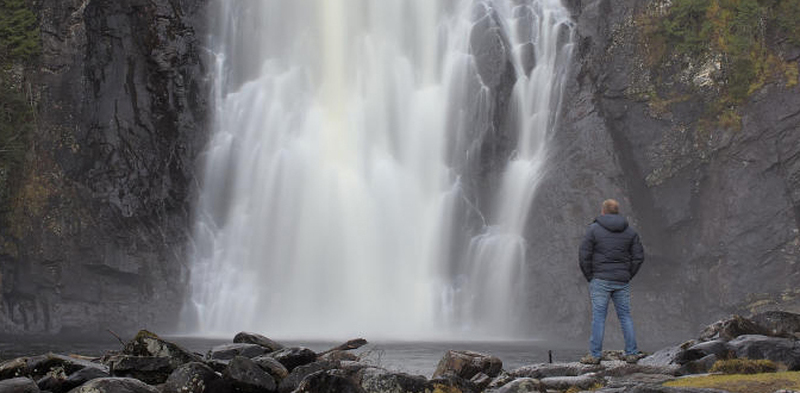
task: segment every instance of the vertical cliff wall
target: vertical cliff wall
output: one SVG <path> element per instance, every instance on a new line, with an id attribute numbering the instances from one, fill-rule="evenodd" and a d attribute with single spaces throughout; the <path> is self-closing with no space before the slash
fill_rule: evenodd
<path id="1" fill-rule="evenodd" d="M 633 283 L 634 318 L 645 342 L 673 338 L 697 331 L 697 327 L 727 313 L 774 309 L 800 310 L 800 234 L 800 92 L 796 74 L 800 52 L 790 30 L 782 29 L 771 2 L 699 1 L 707 7 L 697 18 L 718 31 L 693 42 L 699 50 L 676 50 L 686 42 L 680 35 L 701 31 L 702 26 L 688 26 L 692 31 L 663 32 L 664 26 L 675 28 L 682 1 L 640 1 L 578 0 L 569 2 L 579 26 L 579 60 L 574 69 L 550 174 L 535 205 L 540 219 L 530 223 L 529 238 L 547 240 L 531 243 L 536 255 L 530 263 L 531 275 L 537 279 L 531 300 L 532 324 L 549 333 L 553 326 L 572 326 L 572 333 L 586 335 L 589 317 L 587 288 L 577 266 L 577 248 L 586 225 L 598 214 L 600 202 L 607 197 L 619 199 L 632 224 L 641 232 L 648 259 Z M 747 28 L 746 55 L 735 52 L 736 36 Z M 755 64 L 745 80 L 738 77 L 741 60 Z M 752 26 L 735 24 L 754 14 Z M 736 7 L 753 6 L 751 15 Z"/>
<path id="2" fill-rule="evenodd" d="M 185 249 L 196 158 L 204 140 L 205 93 L 198 29 L 203 23 L 201 1 L 177 0 L 140 1 L 90 0 L 45 0 L 27 4 L 38 13 L 41 33 L 41 52 L 19 72 L 21 89 L 33 107 L 33 127 L 26 137 L 25 163 L 10 175 L 8 196 L 3 200 L 0 260 L 0 330 L 7 332 L 91 332 L 110 328 L 124 330 L 172 325 L 177 315 L 185 288 Z"/>

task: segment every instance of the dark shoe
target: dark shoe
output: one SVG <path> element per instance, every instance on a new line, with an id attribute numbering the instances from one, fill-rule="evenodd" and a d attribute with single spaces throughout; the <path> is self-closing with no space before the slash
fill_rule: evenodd
<path id="1" fill-rule="evenodd" d="M 590 354 L 586 355 L 580 359 L 580 363 L 585 364 L 592 365 L 596 365 L 600 364 L 601 359 L 593 356 Z"/>
<path id="2" fill-rule="evenodd" d="M 629 355 L 626 355 L 624 358 L 625 361 L 630 364 L 636 364 L 641 357 L 640 354 L 633 354 Z"/>

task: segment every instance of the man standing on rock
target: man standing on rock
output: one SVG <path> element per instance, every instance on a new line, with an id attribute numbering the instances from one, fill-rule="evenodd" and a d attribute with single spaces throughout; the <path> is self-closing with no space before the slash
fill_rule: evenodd
<path id="1" fill-rule="evenodd" d="M 601 214 L 588 228 L 580 247 L 580 267 L 589 284 L 589 289 L 592 306 L 592 328 L 590 342 L 590 353 L 580 360 L 584 364 L 599 364 L 602 357 L 602 346 L 609 300 L 613 300 L 617 315 L 621 325 L 625 343 L 625 360 L 630 363 L 635 363 L 639 357 L 630 308 L 630 280 L 636 275 L 644 260 L 643 248 L 637 233 L 619 213 L 619 205 L 616 200 L 608 199 L 603 202 Z"/>

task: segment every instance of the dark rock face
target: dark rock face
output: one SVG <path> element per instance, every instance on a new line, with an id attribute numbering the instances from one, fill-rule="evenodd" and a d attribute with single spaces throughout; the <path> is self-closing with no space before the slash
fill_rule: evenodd
<path id="1" fill-rule="evenodd" d="M 174 326 L 182 302 L 186 273 L 183 266 L 196 157 L 204 142 L 206 88 L 198 40 L 205 0 L 110 1 L 46 0 L 37 3 L 41 21 L 42 55 L 28 77 L 39 109 L 37 128 L 32 136 L 25 165 L 9 209 L 4 210 L 0 254 L 0 330 L 8 333 L 75 332 L 90 333 L 109 327 L 121 333 L 130 332 L 143 324 L 156 328 Z"/>
<path id="2" fill-rule="evenodd" d="M 633 283 L 633 316 L 637 330 L 648 333 L 639 339 L 673 341 L 697 332 L 709 318 L 774 309 L 800 312 L 800 299 L 796 282 L 800 281 L 800 266 L 796 263 L 800 245 L 800 177 L 796 176 L 800 167 L 800 115 L 800 87 L 768 82 L 741 106 L 741 131 L 713 125 L 704 131 L 698 126 L 709 92 L 691 81 L 681 82 L 679 76 L 700 70 L 676 69 L 669 75 L 654 75 L 648 68 L 638 23 L 644 12 L 667 2 L 589 0 L 570 2 L 577 28 L 576 57 L 569 75 L 559 128 L 552 140 L 549 168 L 533 203 L 532 222 L 526 233 L 530 246 L 530 324 L 541 331 L 587 337 L 587 287 L 573 258 L 585 227 L 598 213 L 601 201 L 610 197 L 620 201 L 623 213 L 640 233 L 646 252 L 646 261 Z M 659 112 L 645 92 L 662 76 L 684 86 L 687 100 Z M 611 342 L 622 340 L 615 320 L 606 328 Z"/>

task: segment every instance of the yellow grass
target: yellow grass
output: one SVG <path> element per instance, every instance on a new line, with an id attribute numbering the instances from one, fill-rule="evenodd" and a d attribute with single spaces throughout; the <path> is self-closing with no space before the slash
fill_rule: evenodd
<path id="1" fill-rule="evenodd" d="M 733 375 L 715 375 L 696 377 L 689 377 L 667 382 L 663 386 L 681 387 L 712 388 L 726 390 L 733 393 L 771 393 L 781 389 L 800 390 L 800 372 L 782 372 L 778 373 L 770 373 L 743 375 L 739 374 Z"/>

